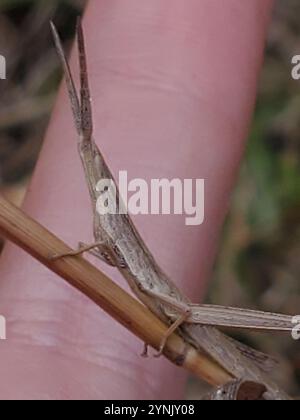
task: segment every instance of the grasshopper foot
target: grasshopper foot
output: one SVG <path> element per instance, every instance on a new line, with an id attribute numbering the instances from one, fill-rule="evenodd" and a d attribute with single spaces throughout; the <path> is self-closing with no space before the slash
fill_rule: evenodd
<path id="1" fill-rule="evenodd" d="M 144 343 L 143 353 L 142 351 L 141 356 L 141 357 L 146 358 L 150 357 L 149 356 L 149 352 L 148 349 L 149 347 L 147 343 Z"/>

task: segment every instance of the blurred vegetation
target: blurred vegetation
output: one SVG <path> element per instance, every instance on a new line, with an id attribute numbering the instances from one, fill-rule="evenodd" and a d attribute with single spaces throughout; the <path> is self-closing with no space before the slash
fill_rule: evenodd
<path id="1" fill-rule="evenodd" d="M 272 23 L 269 31 L 265 62 L 260 82 L 258 100 L 245 160 L 241 172 L 239 182 L 232 201 L 231 210 L 225 228 L 223 243 L 215 271 L 215 277 L 210 290 L 211 302 L 228 305 L 250 307 L 256 309 L 295 314 L 300 313 L 300 161 L 300 84 L 291 78 L 291 57 L 300 53 L 300 2 L 293 0 L 277 1 Z M 278 356 L 282 364 L 274 374 L 278 381 L 295 395 L 300 393 L 300 343 L 283 336 L 248 334 L 241 334 L 236 337 L 264 351 Z"/>
<path id="2" fill-rule="evenodd" d="M 300 53 L 300 2 L 296 0 L 278 0 L 268 38 L 267 53 L 260 84 L 258 102 L 245 159 L 224 232 L 224 237 L 210 293 L 210 300 L 215 303 L 242 306 L 294 314 L 300 312 L 300 285 L 298 279 L 300 264 L 300 159 L 300 85 L 291 78 L 291 56 Z M 7 57 L 9 79 L 0 84 L 1 105 L 0 112 L 0 189 L 17 203 L 21 202 L 27 182 L 37 159 L 61 75 L 50 35 L 48 22 L 51 18 L 56 22 L 67 48 L 71 45 L 76 17 L 84 8 L 85 0 L 0 0 L 0 52 Z M 300 395 L 300 343 L 293 342 L 290 337 L 241 334 L 237 337 L 271 354 L 278 355 L 282 363 L 274 375 L 283 386 L 295 395 Z M 190 397 L 197 397 L 200 384 L 192 383 L 189 392 Z"/>
<path id="3" fill-rule="evenodd" d="M 1 104 L 0 119 L 0 181 L 4 184 L 12 184 L 20 181 L 31 173 L 36 161 L 52 107 L 61 75 L 49 29 L 49 22 L 52 18 L 58 27 L 67 47 L 72 42 L 75 23 L 76 18 L 81 11 L 85 2 L 81 0 L 54 0 L 50 1 L 20 0 L 0 0 L 0 26 L 1 30 L 0 45 L 1 54 L 5 56 L 7 61 L 9 78 L 0 85 Z"/>

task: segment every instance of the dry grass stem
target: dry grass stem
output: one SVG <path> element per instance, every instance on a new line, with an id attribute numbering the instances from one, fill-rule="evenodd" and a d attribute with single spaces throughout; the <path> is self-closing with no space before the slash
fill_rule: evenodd
<path id="1" fill-rule="evenodd" d="M 144 306 L 118 286 L 104 274 L 87 261 L 81 257 L 65 259 L 53 261 L 50 257 L 56 254 L 68 253 L 72 250 L 58 238 L 23 212 L 0 196 L 0 234 L 20 247 L 74 287 L 83 293 L 115 319 L 143 341 L 158 350 L 168 328 Z M 168 340 L 164 350 L 164 356 L 177 365 L 181 366 L 212 385 L 222 385 L 233 379 L 231 375 L 207 356 L 198 352 L 190 345 L 174 333 Z"/>

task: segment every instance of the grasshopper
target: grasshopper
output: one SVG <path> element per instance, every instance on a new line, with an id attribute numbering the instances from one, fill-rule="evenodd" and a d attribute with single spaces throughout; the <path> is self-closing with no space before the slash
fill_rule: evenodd
<path id="1" fill-rule="evenodd" d="M 218 306 L 192 304 L 188 299 L 160 268 L 135 227 L 129 215 L 121 211 L 123 205 L 119 192 L 117 191 L 118 214 L 100 214 L 97 210 L 97 202 L 105 193 L 108 198 L 110 192 L 100 186 L 99 180 L 107 179 L 115 181 L 93 137 L 93 127 L 91 98 L 89 86 L 86 54 L 83 30 L 80 18 L 77 24 L 77 41 L 80 70 L 80 94 L 77 93 L 76 86 L 57 31 L 52 21 L 51 27 L 57 51 L 62 63 L 78 137 L 78 150 L 83 167 L 91 199 L 94 217 L 94 243 L 90 245 L 80 244 L 78 250 L 65 255 L 55 255 L 53 259 L 73 257 L 89 252 L 119 270 L 128 283 L 135 295 L 155 314 L 170 327 L 162 342 L 157 356 L 162 354 L 168 337 L 175 331 L 198 350 L 207 354 L 238 380 L 247 380 L 262 384 L 266 389 L 266 395 L 273 399 L 287 399 L 287 395 L 267 378 L 264 371 L 272 369 L 273 360 L 267 356 L 231 339 L 214 327 L 226 327 L 268 331 L 291 331 L 293 327 L 291 316 Z"/>

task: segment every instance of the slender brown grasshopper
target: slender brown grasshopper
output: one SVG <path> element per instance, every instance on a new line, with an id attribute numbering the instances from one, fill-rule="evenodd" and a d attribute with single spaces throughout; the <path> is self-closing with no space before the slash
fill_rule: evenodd
<path id="1" fill-rule="evenodd" d="M 188 342 L 200 351 L 206 353 L 238 380 L 247 380 L 262 384 L 266 387 L 268 396 L 273 399 L 286 399 L 287 395 L 268 379 L 264 372 L 273 366 L 273 360 L 265 355 L 237 342 L 218 331 L 215 327 L 228 327 L 254 330 L 291 331 L 293 327 L 291 316 L 210 305 L 195 305 L 190 302 L 160 268 L 127 214 L 99 214 L 96 209 L 99 197 L 108 191 L 99 189 L 99 181 L 103 179 L 114 179 L 106 163 L 93 138 L 92 111 L 83 32 L 80 20 L 77 25 L 77 36 L 80 70 L 80 98 L 77 93 L 74 81 L 57 31 L 52 22 L 51 25 L 56 47 L 63 66 L 78 136 L 78 148 L 88 185 L 94 213 L 94 231 L 95 243 L 88 245 L 80 244 L 79 250 L 65 255 L 53 256 L 54 259 L 77 256 L 85 252 L 89 252 L 120 271 L 138 298 L 154 313 L 162 320 L 171 325 L 161 345 L 158 355 L 162 354 L 167 339 L 176 330 Z M 123 204 L 118 193 L 117 198 L 118 210 Z"/>

